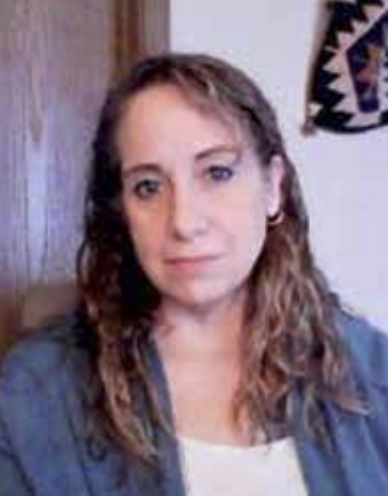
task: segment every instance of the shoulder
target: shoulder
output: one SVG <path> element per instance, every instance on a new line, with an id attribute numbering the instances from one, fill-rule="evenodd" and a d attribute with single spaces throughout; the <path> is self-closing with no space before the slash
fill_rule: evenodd
<path id="1" fill-rule="evenodd" d="M 381 386 L 388 389 L 388 334 L 383 332 L 363 318 L 351 314 L 347 312 L 342 311 L 338 314 L 337 323 L 340 334 L 350 359 L 351 364 L 356 370 L 357 375 L 361 376 L 370 386 Z"/>
<path id="2" fill-rule="evenodd" d="M 19 342 L 10 350 L 3 361 L 0 371 L 0 395 L 25 391 L 32 388 L 39 391 L 40 386 L 47 390 L 48 385 L 56 381 L 63 372 L 74 372 L 76 368 L 85 370 L 88 362 L 88 354 L 83 341 L 83 331 L 80 327 L 79 320 L 73 314 L 55 324 L 33 332 Z"/>

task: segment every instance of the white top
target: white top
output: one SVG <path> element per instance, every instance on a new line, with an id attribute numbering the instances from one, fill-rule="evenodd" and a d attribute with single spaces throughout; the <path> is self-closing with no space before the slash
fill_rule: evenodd
<path id="1" fill-rule="evenodd" d="M 307 492 L 297 457 L 293 440 L 289 437 L 274 442 L 267 445 L 261 445 L 250 447 L 245 447 L 214 444 L 204 441 L 179 437 L 179 444 L 183 460 L 183 475 L 188 496 L 307 496 Z"/>

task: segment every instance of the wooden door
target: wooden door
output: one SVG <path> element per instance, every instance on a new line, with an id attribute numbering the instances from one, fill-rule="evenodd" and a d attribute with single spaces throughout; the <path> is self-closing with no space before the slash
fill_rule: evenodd
<path id="1" fill-rule="evenodd" d="M 48 311 L 63 306 L 72 295 L 69 291 L 74 275 L 74 256 L 80 240 L 83 195 L 90 143 L 99 110 L 108 84 L 140 56 L 168 48 L 168 0 L 68 0 L 64 1 L 42 0 L 0 0 L 0 356 L 13 338 L 27 316 L 33 318 L 34 308 L 29 304 L 34 293 Z"/>

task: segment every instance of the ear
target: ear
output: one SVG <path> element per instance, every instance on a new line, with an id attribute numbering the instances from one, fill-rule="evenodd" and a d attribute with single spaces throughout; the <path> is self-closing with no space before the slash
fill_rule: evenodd
<path id="1" fill-rule="evenodd" d="M 274 155 L 271 159 L 270 165 L 266 168 L 267 178 L 267 217 L 273 217 L 281 212 L 283 200 L 282 193 L 282 183 L 285 173 L 285 165 L 282 157 L 278 155 Z"/>

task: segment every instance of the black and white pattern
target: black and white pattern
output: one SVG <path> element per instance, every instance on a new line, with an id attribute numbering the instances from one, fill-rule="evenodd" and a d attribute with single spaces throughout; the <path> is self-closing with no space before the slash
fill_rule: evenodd
<path id="1" fill-rule="evenodd" d="M 307 122 L 311 125 L 320 127 L 331 131 L 347 133 L 363 131 L 388 124 L 388 0 L 333 0 L 328 2 L 327 6 L 330 11 L 328 26 L 312 70 L 307 99 Z"/>

